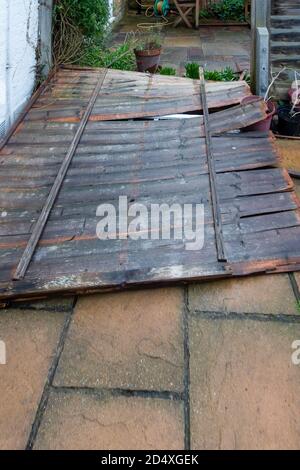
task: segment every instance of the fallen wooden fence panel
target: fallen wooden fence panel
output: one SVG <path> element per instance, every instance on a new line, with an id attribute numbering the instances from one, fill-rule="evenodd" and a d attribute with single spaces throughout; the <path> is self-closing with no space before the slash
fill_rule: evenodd
<path id="1" fill-rule="evenodd" d="M 57 72 L 7 142 L 0 154 L 1 173 L 0 178 L 0 298 L 4 300 L 43 296 L 57 293 L 88 292 L 154 284 L 226 277 L 263 272 L 286 272 L 300 269 L 300 206 L 294 191 L 292 181 L 286 171 L 278 167 L 278 157 L 274 149 L 272 135 L 231 132 L 265 118 L 264 102 L 241 104 L 244 97 L 249 95 L 249 87 L 243 82 L 228 84 L 205 84 L 209 109 L 221 107 L 220 111 L 209 113 L 212 155 L 215 169 L 215 179 L 226 261 L 218 261 L 203 115 L 187 119 L 148 119 L 169 114 L 199 112 L 202 106 L 199 81 L 108 70 L 59 191 L 53 202 L 48 220 L 23 276 L 15 281 L 16 269 L 36 228 L 41 213 L 66 156 L 73 142 L 98 80 L 104 70 L 64 69 Z M 133 239 L 126 237 L 113 240 L 99 240 L 96 233 L 99 218 L 96 213 L 98 205 L 111 203 L 118 210 L 119 196 L 126 196 L 130 204 L 144 204 L 149 211 L 152 204 L 204 204 L 205 227 L 204 248 L 194 251 L 186 250 L 187 239 Z"/>
<path id="2" fill-rule="evenodd" d="M 192 80 L 184 78 L 145 74 L 133 72 L 126 72 L 115 70 L 108 70 L 103 84 L 91 116 L 91 120 L 113 120 L 150 117 L 160 115 L 198 111 L 202 109 L 201 97 L 199 92 L 200 86 L 199 80 Z M 60 69 L 45 92 L 37 99 L 26 119 L 34 121 L 39 120 L 70 122 L 78 122 L 88 100 L 97 82 L 99 69 Z M 251 94 L 249 87 L 245 82 L 231 82 L 226 84 L 222 83 L 207 84 L 207 92 L 209 108 L 217 108 L 241 103 L 243 99 Z"/>

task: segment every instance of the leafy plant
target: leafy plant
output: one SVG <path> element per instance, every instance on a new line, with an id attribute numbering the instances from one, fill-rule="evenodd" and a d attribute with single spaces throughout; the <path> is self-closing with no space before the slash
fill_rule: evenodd
<path id="1" fill-rule="evenodd" d="M 113 49 L 104 49 L 96 45 L 92 44 L 87 49 L 83 58 L 79 61 L 79 65 L 83 66 L 111 68 L 116 69 L 130 71 L 134 71 L 136 66 L 135 58 L 130 43 L 125 42 L 125 43 Z"/>
<path id="2" fill-rule="evenodd" d="M 160 75 L 175 76 L 176 74 L 176 70 L 174 68 L 170 67 L 162 67 L 160 71 Z"/>
<path id="3" fill-rule="evenodd" d="M 208 19 L 212 17 L 212 13 L 207 9 L 203 9 L 201 10 L 200 10 L 199 14 L 199 18 L 202 19 Z"/>
<path id="4" fill-rule="evenodd" d="M 80 55 L 85 43 L 85 39 L 81 31 L 69 18 L 67 10 L 61 8 L 55 10 L 55 16 L 53 24 L 53 64 L 58 65 L 64 63 L 72 63 L 76 61 Z"/>
<path id="5" fill-rule="evenodd" d="M 200 18 L 217 18 L 223 21 L 231 21 L 244 22 L 245 20 L 244 0 L 223 0 L 217 3 L 213 3 L 207 8 L 200 11 Z"/>
<path id="6" fill-rule="evenodd" d="M 78 27 L 83 35 L 86 37 L 93 38 L 103 36 L 109 19 L 109 0 L 55 0 L 54 9 L 54 18 L 55 22 L 59 21 L 63 12 L 68 19 L 68 23 Z"/>
<path id="7" fill-rule="evenodd" d="M 199 79 L 199 64 L 195 63 L 187 63 L 185 66 L 186 73 L 186 77 L 188 78 L 195 79 Z"/>
<path id="8" fill-rule="evenodd" d="M 251 84 L 251 76 L 249 72 L 247 70 L 243 79 L 250 87 Z"/>
<path id="9" fill-rule="evenodd" d="M 108 0 L 55 0 L 53 11 L 53 61 L 54 65 L 58 65 L 62 63 L 77 63 L 87 54 L 93 43 L 98 45 L 103 44 L 106 33 L 109 15 L 109 9 Z"/>
<path id="10" fill-rule="evenodd" d="M 204 76 L 206 80 L 215 81 L 237 81 L 239 77 L 237 76 L 239 75 L 234 72 L 234 70 L 229 67 L 228 67 L 221 71 L 207 71 L 209 70 L 204 71 Z M 199 79 L 199 64 L 195 63 L 187 63 L 185 67 L 186 71 L 186 77 L 193 79 Z"/>
<path id="11" fill-rule="evenodd" d="M 237 75 L 234 71 L 234 70 L 229 67 L 228 67 L 221 71 L 205 71 L 204 74 L 206 80 L 217 81 L 235 81 L 238 79 Z"/>
<path id="12" fill-rule="evenodd" d="M 135 48 L 136 50 L 141 51 L 151 50 L 160 48 L 162 44 L 161 32 L 158 30 L 151 30 L 151 28 L 146 32 L 140 32 L 136 33 L 135 42 L 136 43 Z"/>

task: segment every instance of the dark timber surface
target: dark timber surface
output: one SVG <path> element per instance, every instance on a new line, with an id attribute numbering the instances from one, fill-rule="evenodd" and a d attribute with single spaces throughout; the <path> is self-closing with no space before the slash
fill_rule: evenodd
<path id="1" fill-rule="evenodd" d="M 240 103 L 251 93 L 245 82 L 206 84 L 205 88 L 211 138 L 210 156 L 213 160 L 213 174 L 225 262 L 218 255 L 205 129 L 203 115 L 189 119 L 169 118 L 157 121 L 150 118 L 169 114 L 193 112 L 202 113 L 200 82 L 187 79 L 109 70 L 62 68 L 47 83 L 0 152 L 0 296 L 2 300 L 38 297 L 58 293 L 103 291 L 128 287 L 236 276 L 265 272 L 288 272 L 300 269 L 300 215 L 299 204 L 287 171 L 278 167 L 278 157 L 274 149 L 272 134 L 232 132 L 265 118 L 264 102 Z M 98 205 L 106 203 L 114 204 L 118 213 L 119 196 L 127 196 L 129 204 L 142 203 L 150 209 L 151 204 L 204 204 L 205 231 L 204 248 L 192 252 L 186 249 L 188 240 L 163 240 L 159 237 L 134 240 L 125 236 L 115 240 L 99 240 L 96 234 Z M 17 280 L 15 274 L 33 233 L 38 233 L 37 225 L 66 157 L 72 153 L 72 158 L 51 205 L 49 216 L 36 246 L 25 263 L 24 276 Z"/>

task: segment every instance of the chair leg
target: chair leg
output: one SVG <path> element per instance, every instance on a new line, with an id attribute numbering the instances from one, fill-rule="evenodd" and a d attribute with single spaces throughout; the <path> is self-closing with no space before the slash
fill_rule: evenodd
<path id="1" fill-rule="evenodd" d="M 189 15 L 193 9 L 195 5 L 187 7 L 184 5 L 181 6 L 177 0 L 174 0 L 175 5 L 178 11 L 180 16 L 175 21 L 173 25 L 173 27 L 176 27 L 182 21 L 185 23 L 188 28 L 192 29 L 193 26 L 192 25 L 187 17 L 187 15 Z M 200 0 L 195 0 L 198 1 Z"/>
<path id="2" fill-rule="evenodd" d="M 173 25 L 174 29 L 176 27 L 183 21 L 181 16 L 179 15 L 175 21 L 174 20 Z"/>
<path id="3" fill-rule="evenodd" d="M 190 13 L 193 10 L 194 6 L 192 6 L 187 8 L 183 11 L 179 6 L 179 11 L 181 19 L 186 25 L 188 28 L 192 29 L 193 27 L 188 18 L 187 17 Z"/>

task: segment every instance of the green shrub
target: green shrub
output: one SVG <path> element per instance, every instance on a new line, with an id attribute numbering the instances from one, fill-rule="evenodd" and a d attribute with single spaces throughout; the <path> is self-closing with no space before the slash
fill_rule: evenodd
<path id="1" fill-rule="evenodd" d="M 223 0 L 220 2 L 211 4 L 208 8 L 200 11 L 200 18 L 211 18 L 215 17 L 224 21 L 233 21 L 244 22 L 245 20 L 244 4 L 244 0 Z"/>
<path id="2" fill-rule="evenodd" d="M 187 63 L 185 66 L 186 73 L 186 77 L 188 78 L 195 79 L 199 79 L 199 64 L 195 63 Z"/>
<path id="3" fill-rule="evenodd" d="M 175 76 L 176 74 L 176 70 L 174 68 L 170 67 L 162 67 L 160 71 L 160 75 Z"/>
<path id="4" fill-rule="evenodd" d="M 109 4 L 108 0 L 56 0 L 54 8 L 54 13 L 56 21 L 60 21 L 60 16 L 66 16 L 72 24 L 79 27 L 83 35 L 90 38 L 101 37 L 103 36 L 108 23 L 109 15 Z"/>
<path id="5" fill-rule="evenodd" d="M 79 61 L 79 65 L 83 66 L 94 67 L 101 67 L 110 68 L 129 71 L 134 71 L 136 68 L 135 56 L 134 55 L 131 47 L 129 43 L 125 43 L 114 49 L 104 49 L 99 46 L 92 44 L 87 48 L 83 58 Z"/>
<path id="6" fill-rule="evenodd" d="M 235 81 L 239 79 L 238 73 L 237 75 L 234 71 L 234 70 L 229 67 L 228 67 L 221 71 L 211 71 L 205 70 L 204 73 L 205 80 L 216 81 Z M 199 79 L 199 64 L 195 63 L 189 63 L 185 65 L 186 73 L 186 77 L 193 79 Z"/>
<path id="7" fill-rule="evenodd" d="M 109 16 L 109 0 L 55 0 L 54 4 L 53 15 L 53 64 L 56 66 L 63 63 L 68 64 L 77 63 L 88 53 L 92 54 L 92 50 L 88 52 L 92 43 L 103 46 L 106 35 Z"/>
<path id="8" fill-rule="evenodd" d="M 211 12 L 207 9 L 204 9 L 200 10 L 199 14 L 199 18 L 202 19 L 208 19 L 212 17 L 213 16 Z"/>
<path id="9" fill-rule="evenodd" d="M 234 72 L 234 70 L 229 67 L 228 67 L 221 71 L 205 71 L 204 74 L 206 80 L 217 81 L 235 81 L 238 79 L 238 75 Z"/>

